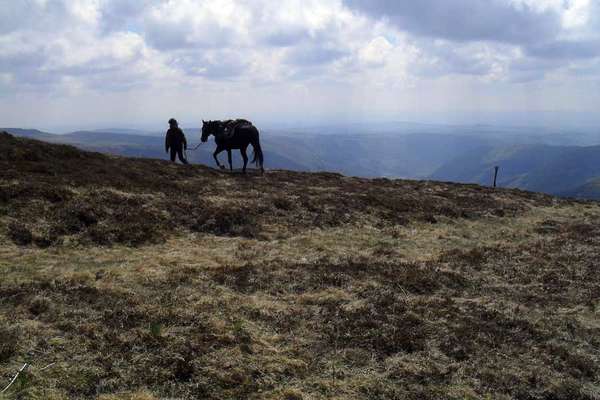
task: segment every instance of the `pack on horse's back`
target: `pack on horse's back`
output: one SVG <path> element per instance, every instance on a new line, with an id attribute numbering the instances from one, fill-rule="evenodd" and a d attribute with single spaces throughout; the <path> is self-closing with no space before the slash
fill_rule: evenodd
<path id="1" fill-rule="evenodd" d="M 239 149 L 244 162 L 243 171 L 245 173 L 248 160 L 246 150 L 249 145 L 252 145 L 254 152 L 254 159 L 252 160 L 264 173 L 264 158 L 259 139 L 259 131 L 250 121 L 243 119 L 234 119 L 236 120 L 216 121 L 203 121 L 201 141 L 205 143 L 210 135 L 214 135 L 217 146 L 212 156 L 215 160 L 218 167 L 225 168 L 220 163 L 217 156 L 224 150 L 227 150 L 230 170 L 233 170 L 231 151 L 233 149 Z"/>
<path id="2" fill-rule="evenodd" d="M 231 138 L 234 134 L 236 129 L 244 127 L 248 128 L 254 125 L 250 121 L 243 119 L 238 119 L 234 120 L 230 120 L 222 121 L 223 129 L 223 136 L 227 139 Z"/>

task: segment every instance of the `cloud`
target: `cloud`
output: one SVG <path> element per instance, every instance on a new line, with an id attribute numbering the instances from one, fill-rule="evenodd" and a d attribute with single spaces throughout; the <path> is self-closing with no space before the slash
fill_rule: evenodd
<path id="1" fill-rule="evenodd" d="M 520 44 L 534 42 L 540 37 L 554 36 L 560 30 L 560 16 L 556 13 L 549 10 L 539 11 L 525 4 L 520 6 L 503 0 L 455 0 L 451 1 L 423 0 L 416 2 L 388 0 L 345 0 L 347 5 L 376 18 L 384 18 L 399 29 L 417 35 L 456 41 L 494 41 Z"/>
<path id="2" fill-rule="evenodd" d="M 326 99 L 334 98 L 341 108 L 346 100 L 355 108 L 367 94 L 371 100 L 365 106 L 396 107 L 396 98 L 409 95 L 425 97 L 422 104 L 446 97 L 446 91 L 455 91 L 468 98 L 469 94 L 456 88 L 460 84 L 486 87 L 487 93 L 532 82 L 570 87 L 593 87 L 600 78 L 600 0 L 422 0 L 416 1 L 352 0 L 168 0 L 21 0 L 4 2 L 0 10 L 0 95 L 47 95 L 55 98 L 118 93 L 123 96 L 143 90 L 147 99 L 159 99 L 169 92 L 174 98 L 212 90 L 211 99 L 221 96 L 214 93 L 238 93 L 254 97 L 259 93 L 270 93 L 252 103 L 256 107 L 278 98 L 280 92 L 290 95 L 289 108 L 307 107 L 311 93 Z M 414 99 L 404 99 L 404 104 L 415 104 Z"/>
<path id="3" fill-rule="evenodd" d="M 600 40 L 594 39 L 596 40 L 557 40 L 547 43 L 536 44 L 528 48 L 528 53 L 533 56 L 543 58 L 570 60 L 582 59 L 600 57 Z"/>
<path id="4" fill-rule="evenodd" d="M 115 31 L 124 31 L 134 29 L 139 30 L 140 19 L 146 9 L 157 3 L 157 0 L 103 0 L 102 6 L 99 8 L 100 18 L 100 27 L 104 33 Z"/>
<path id="5" fill-rule="evenodd" d="M 235 43 L 239 46 L 244 40 L 244 33 L 249 17 L 248 8 L 237 6 L 234 2 L 222 0 L 205 1 L 179 0 L 181 1 L 161 2 L 148 8 L 144 14 L 143 28 L 149 44 L 161 50 L 168 50 L 182 48 L 191 48 L 222 47 L 231 45 Z"/>
<path id="6" fill-rule="evenodd" d="M 491 47 L 488 45 L 480 43 L 466 43 L 455 44 L 445 41 L 437 40 L 421 39 L 418 46 L 421 50 L 421 55 L 419 59 L 411 65 L 411 70 L 416 76 L 431 77 L 437 77 L 447 75 L 455 75 L 490 76 L 501 69 L 506 59 L 506 53 L 510 51 L 506 46 L 497 46 Z"/>
<path id="7" fill-rule="evenodd" d="M 548 59 L 543 59 L 522 55 L 511 59 L 506 66 L 508 72 L 507 76 L 510 81 L 516 83 L 523 83 L 527 82 L 538 81 L 545 78 L 549 72 L 555 71 L 561 68 L 562 63 L 556 60 Z"/>
<path id="8" fill-rule="evenodd" d="M 299 66 L 308 66 L 325 64 L 330 63 L 343 57 L 348 55 L 348 52 L 333 44 L 309 44 L 311 45 L 298 46 L 291 49 L 285 58 L 286 62 Z"/>
<path id="9" fill-rule="evenodd" d="M 184 71 L 187 75 L 194 76 L 201 76 L 212 80 L 227 79 L 231 79 L 244 74 L 247 70 L 250 64 L 250 60 L 244 58 L 235 52 L 230 50 L 215 50 L 204 51 L 200 52 L 196 51 L 185 52 L 177 54 L 176 58 L 172 61 L 172 65 Z"/>
<path id="10" fill-rule="evenodd" d="M 359 60 L 366 65 L 370 66 L 379 67 L 385 65 L 386 62 L 394 49 L 394 47 L 384 36 L 378 36 L 372 40 L 358 51 Z"/>
<path id="11" fill-rule="evenodd" d="M 305 41 L 309 40 L 310 36 L 307 30 L 300 27 L 293 28 L 287 27 L 277 27 L 264 34 L 260 39 L 264 43 L 269 46 L 280 47 L 289 47 Z"/>
<path id="12" fill-rule="evenodd" d="M 538 69 L 528 68 L 526 81 L 544 78 L 549 70 L 568 66 L 578 60 L 600 58 L 600 26 L 597 22 L 600 14 L 599 2 L 592 0 L 462 0 L 449 1 L 423 0 L 415 2 L 384 0 L 345 0 L 345 4 L 356 11 L 382 21 L 411 36 L 423 57 L 411 66 L 411 71 L 418 76 L 434 77 L 449 74 L 464 74 L 513 81 L 523 81 L 523 71 L 518 72 L 516 78 L 507 75 L 520 69 L 514 67 L 522 62 L 521 58 L 547 59 L 551 62 L 528 62 L 527 65 L 538 65 Z"/>

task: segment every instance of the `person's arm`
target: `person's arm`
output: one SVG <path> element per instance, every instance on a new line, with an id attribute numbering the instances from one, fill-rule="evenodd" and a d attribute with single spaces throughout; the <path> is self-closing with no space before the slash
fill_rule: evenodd
<path id="1" fill-rule="evenodd" d="M 170 131 L 167 131 L 165 139 L 165 148 L 166 152 L 168 152 L 170 147 Z"/>

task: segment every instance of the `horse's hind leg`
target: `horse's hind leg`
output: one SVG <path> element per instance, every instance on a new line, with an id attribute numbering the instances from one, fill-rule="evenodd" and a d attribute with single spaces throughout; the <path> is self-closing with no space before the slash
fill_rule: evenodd
<path id="1" fill-rule="evenodd" d="M 227 149 L 228 157 L 228 161 L 230 169 L 230 171 L 233 171 L 232 164 L 232 154 L 231 149 Z"/>
<path id="2" fill-rule="evenodd" d="M 246 153 L 246 147 L 241 147 L 243 148 L 240 148 L 241 155 L 243 159 L 243 172 L 245 175 L 248 159 L 248 157 Z"/>

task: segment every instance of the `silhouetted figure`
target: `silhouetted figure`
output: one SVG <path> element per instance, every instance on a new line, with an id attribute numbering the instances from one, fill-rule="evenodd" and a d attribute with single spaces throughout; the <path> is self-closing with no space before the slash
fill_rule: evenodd
<path id="1" fill-rule="evenodd" d="M 183 150 L 187 150 L 187 142 L 184 134 L 182 130 L 178 127 L 178 123 L 175 119 L 171 118 L 168 122 L 170 127 L 166 134 L 165 143 L 165 147 L 167 154 L 170 149 L 170 157 L 172 162 L 176 162 L 176 156 L 178 156 L 180 161 L 184 164 L 189 164 L 183 154 Z"/>

